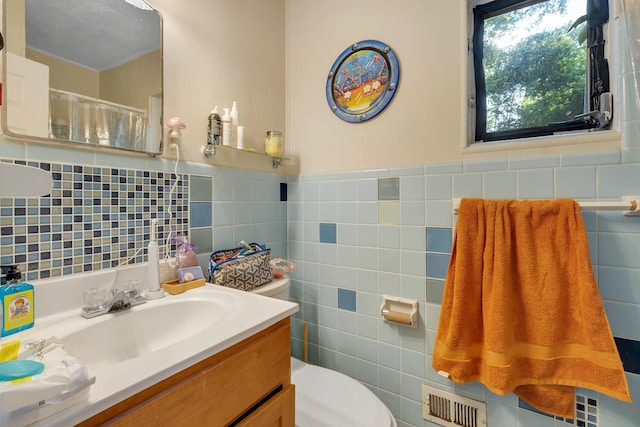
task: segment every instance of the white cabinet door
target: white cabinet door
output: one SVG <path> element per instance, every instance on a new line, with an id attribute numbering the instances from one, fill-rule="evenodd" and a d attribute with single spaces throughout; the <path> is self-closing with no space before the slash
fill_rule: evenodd
<path id="1" fill-rule="evenodd" d="M 7 110 L 7 121 L 8 128 L 12 133 L 47 138 L 49 134 L 48 130 L 49 114 L 49 68 L 44 65 L 17 55 L 7 52 L 7 81 L 4 87 L 6 99 L 4 100 Z"/>

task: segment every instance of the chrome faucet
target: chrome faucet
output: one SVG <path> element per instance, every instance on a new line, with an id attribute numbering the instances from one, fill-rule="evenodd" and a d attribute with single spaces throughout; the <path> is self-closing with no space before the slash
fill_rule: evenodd
<path id="1" fill-rule="evenodd" d="M 100 297 L 96 297 L 96 293 L 104 293 L 104 289 L 97 289 L 89 290 L 89 292 L 94 291 L 90 298 L 85 298 L 85 304 L 87 304 L 87 299 L 92 302 L 82 308 L 81 313 L 84 318 L 92 318 L 103 314 L 125 310 L 133 306 L 147 302 L 137 289 L 132 289 L 122 290 L 114 288 L 109 291 L 111 295 L 105 301 L 100 301 Z"/>

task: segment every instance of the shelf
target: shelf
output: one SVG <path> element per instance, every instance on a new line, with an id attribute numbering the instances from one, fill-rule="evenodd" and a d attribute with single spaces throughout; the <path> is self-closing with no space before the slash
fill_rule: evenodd
<path id="1" fill-rule="evenodd" d="M 217 150 L 221 150 L 231 152 L 238 152 L 247 153 L 255 156 L 259 156 L 272 159 L 272 167 L 276 168 L 282 165 L 283 160 L 289 160 L 288 158 L 282 157 L 272 156 L 262 152 L 260 152 L 250 148 L 246 149 L 239 149 L 234 147 L 222 145 L 214 145 L 206 144 L 201 147 L 201 153 L 204 158 L 209 158 L 217 154 Z"/>

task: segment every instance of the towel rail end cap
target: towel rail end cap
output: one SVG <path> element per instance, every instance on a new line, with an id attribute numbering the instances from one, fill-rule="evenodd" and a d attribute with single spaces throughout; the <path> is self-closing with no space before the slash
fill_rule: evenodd
<path id="1" fill-rule="evenodd" d="M 638 204 L 639 199 L 640 201 L 640 196 L 624 196 L 623 199 L 624 201 L 629 203 L 630 207 L 630 210 L 628 210 L 624 211 L 624 215 L 627 216 L 640 216 L 640 210 Z"/>

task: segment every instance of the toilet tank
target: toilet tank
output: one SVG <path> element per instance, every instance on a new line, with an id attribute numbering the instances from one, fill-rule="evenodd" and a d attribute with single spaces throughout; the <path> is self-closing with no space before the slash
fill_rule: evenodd
<path id="1" fill-rule="evenodd" d="M 289 300 L 289 290 L 290 282 L 289 278 L 285 276 L 285 277 L 278 279 L 274 280 L 267 284 L 253 288 L 250 292 L 261 295 L 275 298 L 285 300 Z"/>

